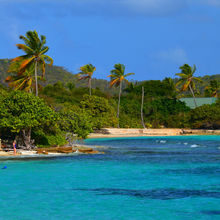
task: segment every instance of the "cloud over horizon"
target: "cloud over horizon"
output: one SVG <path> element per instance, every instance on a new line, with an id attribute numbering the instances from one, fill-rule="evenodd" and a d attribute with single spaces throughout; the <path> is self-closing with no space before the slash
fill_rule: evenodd
<path id="1" fill-rule="evenodd" d="M 176 48 L 174 49 L 170 49 L 161 51 L 157 54 L 157 58 L 166 61 L 172 62 L 176 64 L 180 65 L 184 63 L 188 63 L 189 61 L 187 54 L 185 50 L 181 48 Z"/>

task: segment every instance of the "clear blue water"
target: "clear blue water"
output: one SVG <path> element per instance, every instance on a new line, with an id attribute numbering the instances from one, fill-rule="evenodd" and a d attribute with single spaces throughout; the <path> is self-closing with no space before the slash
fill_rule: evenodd
<path id="1" fill-rule="evenodd" d="M 0 168 L 7 165 L 7 169 L 0 169 L 0 219 L 20 220 L 45 219 L 86 219 L 105 220 L 122 219 L 141 220 L 145 219 L 160 220 L 164 219 L 181 220 L 196 219 L 203 220 L 216 220 L 220 218 L 220 136 L 194 136 L 190 137 L 169 137 L 94 139 L 85 141 L 89 145 L 100 145 L 109 147 L 104 155 L 88 155 L 51 159 L 12 161 L 0 161 Z"/>

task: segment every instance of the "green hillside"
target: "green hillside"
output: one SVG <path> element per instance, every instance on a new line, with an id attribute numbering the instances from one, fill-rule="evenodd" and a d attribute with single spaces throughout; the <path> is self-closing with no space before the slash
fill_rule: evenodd
<path id="1" fill-rule="evenodd" d="M 85 87 L 87 86 L 87 82 L 83 81 L 78 81 L 76 74 L 73 74 L 66 70 L 62 67 L 53 65 L 54 66 L 48 66 L 47 64 L 46 69 L 46 79 L 45 83 L 42 84 L 46 85 L 49 84 L 53 84 L 59 81 L 63 82 L 64 84 L 68 82 L 73 82 L 76 86 L 77 87 Z M 118 90 L 114 88 L 110 89 L 109 86 L 108 81 L 103 79 L 99 79 L 93 78 L 92 85 L 93 88 L 98 88 L 102 91 L 104 91 L 112 94 L 113 93 L 117 92 Z M 216 80 L 220 81 L 220 74 L 216 74 L 214 75 L 207 75 L 200 78 L 204 81 L 203 82 L 202 84 L 197 84 L 197 90 L 200 91 L 202 97 L 204 89 L 207 86 L 211 80 Z M 10 63 L 10 59 L 0 59 L 0 81 L 3 85 L 4 84 L 6 83 L 4 81 L 8 74 L 7 71 Z M 141 82 L 137 82 L 138 84 Z"/>
<path id="2" fill-rule="evenodd" d="M 49 84 L 53 84 L 59 81 L 63 82 L 64 84 L 68 82 L 73 82 L 76 86 L 77 87 L 85 87 L 87 86 L 87 82 L 83 81 L 78 81 L 78 76 L 77 78 L 76 74 L 73 74 L 66 70 L 62 67 L 53 65 L 53 66 L 46 65 L 46 81 L 42 84 L 46 85 Z M 0 59 L 0 81 L 1 83 L 6 85 L 5 80 L 4 82 L 5 79 L 8 75 L 8 68 L 10 64 L 10 60 L 8 59 Z M 99 87 L 98 88 L 103 91 L 110 92 L 110 89 L 108 85 L 108 81 L 107 80 L 99 79 L 94 78 L 92 82 L 92 87 L 95 88 Z"/>

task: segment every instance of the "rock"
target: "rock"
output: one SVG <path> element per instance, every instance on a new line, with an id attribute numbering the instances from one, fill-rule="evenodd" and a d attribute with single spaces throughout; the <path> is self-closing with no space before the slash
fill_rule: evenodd
<path id="1" fill-rule="evenodd" d="M 73 153 L 77 152 L 75 153 L 93 154 L 97 154 L 100 152 L 95 150 L 94 149 L 83 146 L 79 146 L 75 147 L 56 147 L 44 148 L 40 148 L 35 151 L 39 154 L 51 153 L 49 154 L 54 153 L 61 153 L 66 154 Z"/>

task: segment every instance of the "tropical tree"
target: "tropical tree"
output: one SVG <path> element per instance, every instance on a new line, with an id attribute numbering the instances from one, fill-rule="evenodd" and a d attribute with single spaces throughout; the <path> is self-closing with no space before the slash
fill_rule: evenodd
<path id="1" fill-rule="evenodd" d="M 24 70 L 26 71 L 21 74 L 18 74 L 17 71 L 19 67 L 20 63 L 21 62 L 13 62 L 10 66 L 8 72 L 9 72 L 12 74 L 5 79 L 5 80 L 8 84 L 11 87 L 15 90 L 21 90 L 32 93 L 33 88 L 35 83 L 34 76 L 34 70 L 33 65 L 28 69 Z"/>
<path id="2" fill-rule="evenodd" d="M 88 84 L 90 97 L 91 95 L 91 86 L 92 76 L 93 74 L 96 69 L 96 67 L 91 64 L 87 64 L 81 67 L 80 68 L 81 72 L 78 73 L 79 78 L 80 76 L 79 80 L 88 79 Z"/>
<path id="3" fill-rule="evenodd" d="M 181 90 L 179 91 L 183 91 L 190 90 L 190 91 L 192 94 L 194 101 L 195 107 L 197 107 L 194 91 L 196 87 L 195 86 L 195 82 L 193 81 L 202 82 L 202 80 L 200 78 L 196 77 L 193 76 L 196 70 L 196 66 L 194 64 L 193 67 L 189 66 L 188 64 L 184 64 L 184 65 L 180 67 L 181 71 L 181 73 L 176 73 L 175 75 L 179 76 L 180 78 L 176 84 L 176 86 L 181 85 L 182 85 Z"/>
<path id="4" fill-rule="evenodd" d="M 51 127 L 56 126 L 57 118 L 57 114 L 50 107 L 46 105 L 44 101 L 38 97 L 37 97 L 32 94 L 19 91 L 13 91 L 8 93 L 3 97 L 0 98 L 0 129 L 9 129 L 12 133 L 19 134 L 21 136 L 26 149 L 32 149 L 31 133 L 32 129 L 41 129 L 45 126 L 49 126 Z"/>
<path id="5" fill-rule="evenodd" d="M 35 84 L 36 96 L 38 96 L 38 69 L 41 68 L 42 72 L 41 78 L 42 77 L 43 78 L 45 74 L 45 67 L 47 62 L 50 65 L 54 64 L 53 63 L 53 59 L 49 56 L 45 54 L 49 49 L 49 47 L 45 46 L 46 42 L 46 37 L 42 35 L 39 37 L 37 32 L 35 31 L 28 31 L 25 36 L 21 35 L 20 37 L 24 42 L 24 44 L 16 44 L 17 48 L 22 50 L 27 54 L 14 58 L 11 65 L 15 65 L 12 63 L 17 62 L 21 63 L 20 64 L 17 71 L 17 74 L 20 75 L 24 74 L 26 70 L 31 68 L 31 66 L 34 66 Z"/>
<path id="6" fill-rule="evenodd" d="M 122 89 L 122 85 L 123 81 L 129 83 L 127 79 L 125 78 L 131 75 L 134 75 L 134 73 L 129 73 L 125 74 L 125 65 L 119 63 L 114 65 L 114 69 L 112 71 L 111 69 L 111 74 L 107 77 L 110 77 L 110 87 L 114 86 L 119 87 L 119 96 L 118 100 L 117 115 L 118 121 L 119 119 L 119 115 L 120 101 Z M 118 128 L 119 126 L 119 121 L 118 123 Z"/>
<path id="7" fill-rule="evenodd" d="M 218 93 L 220 90 L 220 82 L 216 80 L 211 80 L 210 83 L 210 85 L 205 88 L 205 91 L 206 95 L 214 97 L 218 97 Z"/>

